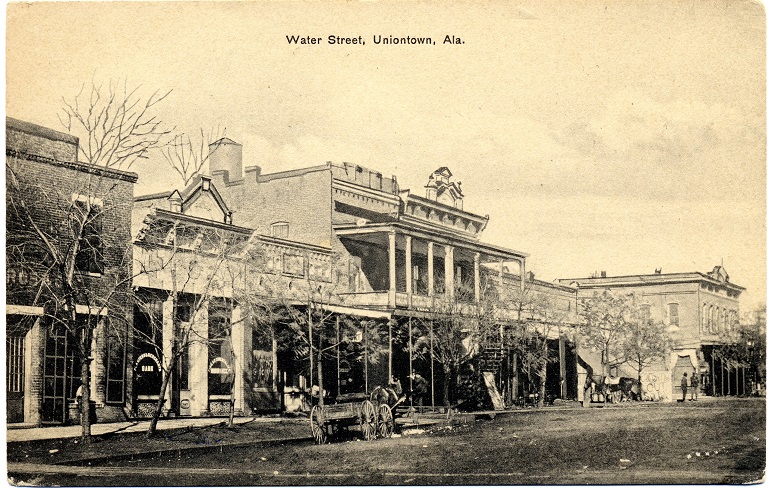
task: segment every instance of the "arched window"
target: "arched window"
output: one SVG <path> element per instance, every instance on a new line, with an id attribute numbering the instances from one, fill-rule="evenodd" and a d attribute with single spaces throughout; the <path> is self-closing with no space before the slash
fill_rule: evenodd
<path id="1" fill-rule="evenodd" d="M 724 311 L 721 307 L 717 307 L 719 308 L 716 308 L 716 314 L 715 318 L 716 322 L 716 333 L 724 331 L 722 325 L 723 327 L 722 320 L 724 315 Z"/>
<path id="2" fill-rule="evenodd" d="M 712 334 L 714 332 L 713 325 L 714 306 L 711 304 L 708 309 L 708 333 Z"/>
<path id="3" fill-rule="evenodd" d="M 669 326 L 679 327 L 679 303 L 669 303 L 668 306 Z"/>
<path id="4" fill-rule="evenodd" d="M 707 333 L 707 317 L 708 305 L 703 303 L 702 307 L 700 325 L 700 332 L 703 334 Z"/>

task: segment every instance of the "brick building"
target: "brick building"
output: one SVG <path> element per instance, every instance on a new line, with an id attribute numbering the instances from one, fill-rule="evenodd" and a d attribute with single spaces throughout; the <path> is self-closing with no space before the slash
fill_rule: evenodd
<path id="1" fill-rule="evenodd" d="M 649 318 L 666 325 L 673 341 L 673 349 L 667 364 L 661 364 L 649 370 L 644 380 L 649 397 L 669 400 L 679 397 L 681 393 L 680 382 L 683 372 L 700 375 L 700 392 L 712 395 L 737 395 L 746 393 L 745 368 L 727 369 L 714 352 L 724 344 L 725 333 L 731 330 L 739 321 L 739 297 L 744 288 L 731 282 L 728 274 L 722 266 L 716 266 L 711 272 L 661 273 L 612 277 L 603 272 L 598 276 L 583 278 L 561 279 L 559 283 L 576 287 L 577 300 L 591 297 L 596 291 L 609 290 L 626 294 L 634 294 L 642 309 Z M 600 369 L 600 357 L 587 351 L 579 351 L 586 361 L 592 362 L 594 368 Z M 634 371 L 621 367 L 617 375 L 635 377 Z"/>
<path id="2" fill-rule="evenodd" d="M 130 352 L 125 346 L 129 340 L 131 310 L 127 305 L 130 294 L 130 206 L 137 174 L 77 162 L 78 138 L 29 123 L 6 118 L 6 349 L 8 422 L 40 423 L 74 421 L 76 392 L 80 385 L 82 357 L 77 346 L 83 330 L 93 335 L 90 354 L 91 399 L 95 402 L 97 419 L 102 420 L 124 418 L 123 410 L 131 389 Z M 62 277 L 70 273 L 69 281 Z"/>
<path id="3" fill-rule="evenodd" d="M 423 335 L 430 321 L 447 301 L 460 303 L 459 308 L 470 317 L 480 301 L 486 282 L 493 282 L 497 288 L 525 286 L 518 277 L 525 274 L 526 253 L 483 242 L 480 238 L 490 216 L 465 211 L 463 190 L 448 168 L 440 167 L 428 177 L 423 196 L 400 187 L 395 176 L 387 177 L 376 171 L 347 163 L 337 164 L 330 163 L 291 171 L 263 174 L 259 166 L 243 166 L 241 146 L 230 139 L 222 139 L 211 145 L 209 162 L 212 181 L 229 204 L 239 225 L 255 229 L 256 234 L 273 236 L 329 250 L 333 257 L 334 292 L 330 304 L 353 317 L 376 317 L 386 321 L 386 361 L 359 361 L 342 365 L 343 375 L 333 363 L 324 368 L 324 383 L 334 394 L 366 390 L 395 378 L 405 382 L 412 371 L 430 379 L 432 402 L 443 387 L 443 380 L 429 354 L 417 358 L 410 352 L 417 338 L 413 332 L 421 323 Z M 501 361 L 489 361 L 498 387 L 514 398 L 517 394 L 515 366 L 505 367 L 511 358 Z M 563 303 L 571 303 L 569 287 L 531 282 L 541 292 L 562 296 Z M 559 374 L 554 374 L 556 396 L 564 397 L 567 389 Z M 567 346 L 561 341 L 560 357 L 565 359 Z M 288 383 L 298 384 L 300 380 L 287 378 Z M 559 337 L 553 337 L 557 348 Z"/>
<path id="4" fill-rule="evenodd" d="M 311 285 L 319 286 L 330 283 L 330 248 L 255 233 L 253 229 L 233 224 L 237 220 L 210 177 L 196 177 L 185 189 L 136 197 L 132 221 L 134 267 L 141 270 L 132 281 L 137 294 L 134 306 L 134 368 L 135 374 L 133 413 L 140 417 L 149 417 L 159 397 L 163 371 L 170 372 L 171 381 L 165 395 L 167 415 L 226 415 L 232 406 L 238 414 L 294 408 L 290 381 L 284 389 L 285 378 L 279 378 L 276 338 L 267 329 L 255 323 L 260 309 L 272 303 L 276 306 L 300 306 Z M 295 386 L 305 389 L 304 382 Z"/>

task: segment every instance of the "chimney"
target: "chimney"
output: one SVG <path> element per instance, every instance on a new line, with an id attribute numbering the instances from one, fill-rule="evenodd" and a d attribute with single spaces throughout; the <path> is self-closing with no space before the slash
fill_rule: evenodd
<path id="1" fill-rule="evenodd" d="M 600 277 L 602 278 L 606 278 L 606 271 L 601 271 L 600 273 Z"/>
<path id="2" fill-rule="evenodd" d="M 223 138 L 209 145 L 209 173 L 212 175 L 219 172 L 226 172 L 225 181 L 237 181 L 242 179 L 242 146 L 228 138 Z"/>
<path id="3" fill-rule="evenodd" d="M 168 198 L 169 203 L 170 211 L 179 213 L 182 212 L 182 200 L 181 196 L 178 191 L 174 191 Z"/>

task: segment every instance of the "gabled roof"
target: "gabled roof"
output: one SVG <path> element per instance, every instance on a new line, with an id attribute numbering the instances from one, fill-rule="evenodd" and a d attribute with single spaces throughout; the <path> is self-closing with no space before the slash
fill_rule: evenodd
<path id="1" fill-rule="evenodd" d="M 146 202 L 156 200 L 166 203 L 172 200 L 178 201 L 181 206 L 182 214 L 187 209 L 204 193 L 209 193 L 221 210 L 224 216 L 231 214 L 231 211 L 213 182 L 210 177 L 198 175 L 194 177 L 188 185 L 181 191 L 175 190 L 146 195 L 140 196 L 134 198 L 134 202 Z M 160 205 L 161 208 L 165 207 L 170 208 L 170 203 L 167 205 Z"/>

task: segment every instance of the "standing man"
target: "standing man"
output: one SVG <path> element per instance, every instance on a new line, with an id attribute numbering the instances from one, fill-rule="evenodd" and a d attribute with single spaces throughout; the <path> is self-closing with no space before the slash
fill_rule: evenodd
<path id="1" fill-rule="evenodd" d="M 686 400 L 688 384 L 687 379 L 687 374 L 688 373 L 684 372 L 681 381 L 682 397 L 682 401 L 685 402 Z"/>
<path id="2" fill-rule="evenodd" d="M 697 372 L 695 371 L 692 376 L 690 381 L 691 391 L 691 396 L 690 400 L 692 401 L 696 401 L 698 397 L 698 394 L 699 380 Z"/>

